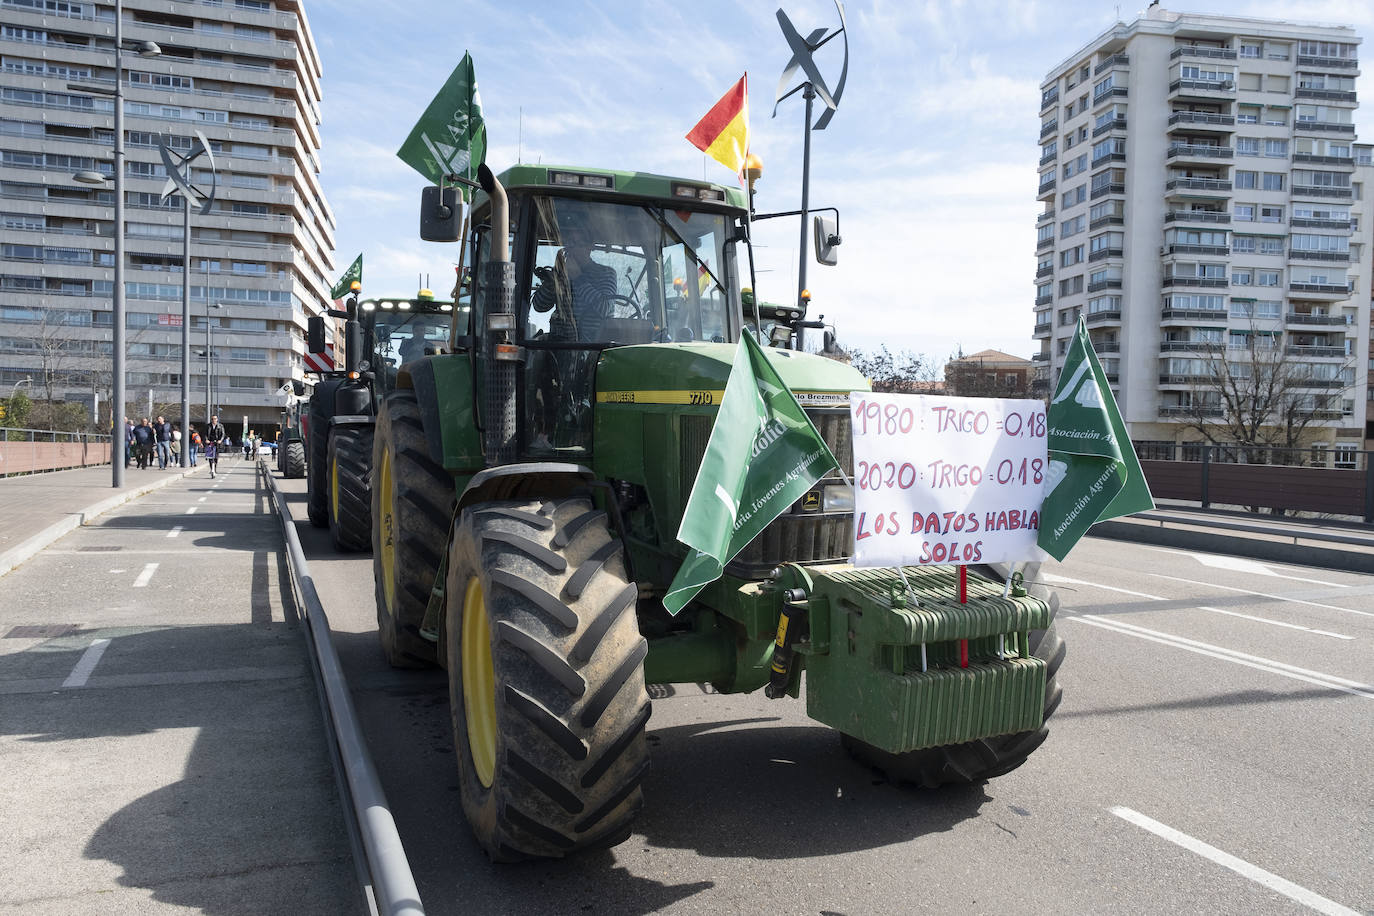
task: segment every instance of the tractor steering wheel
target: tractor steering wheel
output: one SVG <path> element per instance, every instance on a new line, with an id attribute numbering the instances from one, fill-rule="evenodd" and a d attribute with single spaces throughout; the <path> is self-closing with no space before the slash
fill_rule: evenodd
<path id="1" fill-rule="evenodd" d="M 604 297 L 604 301 L 618 303 L 622 303 L 630 309 L 633 313 L 632 317 L 636 319 L 644 319 L 644 315 L 640 304 L 635 300 L 627 296 L 616 294 L 610 294 Z"/>

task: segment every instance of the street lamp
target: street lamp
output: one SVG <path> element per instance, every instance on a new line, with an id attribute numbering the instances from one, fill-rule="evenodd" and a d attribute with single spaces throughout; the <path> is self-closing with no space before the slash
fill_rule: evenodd
<path id="1" fill-rule="evenodd" d="M 211 367 L 212 351 L 211 336 L 212 326 L 210 320 L 210 309 L 224 309 L 223 303 L 209 303 L 207 294 L 206 313 L 206 337 L 205 350 L 203 354 L 206 360 L 206 406 L 205 421 L 208 427 L 209 421 L 212 414 L 211 408 L 212 404 L 211 395 Z"/>
<path id="2" fill-rule="evenodd" d="M 113 331 L 112 348 L 112 417 L 121 416 L 126 409 L 125 398 L 126 320 L 125 316 L 124 263 L 124 214 L 123 179 L 125 151 L 123 121 L 122 0 L 115 0 L 115 83 L 113 91 L 100 87 L 68 84 L 68 88 L 112 95 L 114 100 L 113 192 L 114 196 L 114 266 L 112 312 Z M 124 484 L 124 467 L 122 458 L 111 448 L 112 487 L 122 488 Z M 132 49 L 142 58 L 156 57 L 162 52 L 154 42 L 145 40 L 134 44 Z M 83 170 L 72 177 L 76 180 L 88 184 L 104 183 L 104 176 L 97 172 Z"/>

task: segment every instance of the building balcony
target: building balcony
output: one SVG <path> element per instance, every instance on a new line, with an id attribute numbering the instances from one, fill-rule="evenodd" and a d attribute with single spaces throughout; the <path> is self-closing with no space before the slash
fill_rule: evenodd
<path id="1" fill-rule="evenodd" d="M 1311 228 L 1345 230 L 1350 231 L 1353 224 L 1348 220 L 1338 220 L 1292 217 L 1289 224 L 1294 228 Z"/>
<path id="2" fill-rule="evenodd" d="M 1047 220 L 1053 219 L 1056 213 L 1055 208 L 1048 208 L 1037 215 L 1036 222 L 1038 224 Z"/>
<path id="3" fill-rule="evenodd" d="M 1084 316 L 1085 323 L 1089 325 L 1099 324 L 1113 322 L 1120 322 L 1122 313 L 1119 309 L 1115 310 L 1105 310 L 1089 313 Z"/>
<path id="4" fill-rule="evenodd" d="M 1349 263 L 1350 259 L 1350 251 L 1314 251 L 1295 249 L 1290 249 L 1287 256 L 1293 260 L 1323 261 Z"/>
<path id="5" fill-rule="evenodd" d="M 1338 314 L 1316 314 L 1300 312 L 1290 312 L 1285 314 L 1284 319 L 1285 323 L 1309 326 L 1346 327 L 1350 322 L 1346 315 Z M 1290 285 L 1290 290 L 1300 285 L 1312 286 L 1314 284 L 1300 284 L 1294 283 Z M 1349 292 L 1343 285 L 1340 289 L 1343 295 Z M 1339 287 L 1332 286 L 1331 290 Z"/>
<path id="6" fill-rule="evenodd" d="M 1104 341 L 1102 342 L 1089 340 L 1095 352 L 1099 354 L 1108 353 L 1120 353 L 1120 345 L 1119 341 Z"/>
<path id="7" fill-rule="evenodd" d="M 1188 417 L 1219 417 L 1223 415 L 1223 409 L 1219 406 L 1166 405 L 1162 405 L 1159 410 L 1160 415 L 1166 417 L 1177 417 L 1181 416 Z"/>
<path id="8" fill-rule="evenodd" d="M 1093 139 L 1115 130 L 1124 130 L 1127 126 L 1127 119 L 1119 117 L 1095 127 L 1092 133 Z"/>
<path id="9" fill-rule="evenodd" d="M 1232 191 L 1232 181 L 1218 178 L 1173 178 L 1166 181 L 1166 191 L 1172 192 L 1193 191 L 1198 191 L 1228 194 Z"/>
<path id="10" fill-rule="evenodd" d="M 1223 278 L 1185 276 L 1164 276 L 1162 280 L 1162 286 L 1167 288 L 1180 287 L 1218 289 L 1224 289 L 1229 287 L 1229 278 Z"/>
<path id="11" fill-rule="evenodd" d="M 1053 326 L 1051 322 L 1046 322 L 1044 323 L 1036 324 L 1033 329 L 1033 336 L 1038 338 L 1048 336 L 1051 332 Z"/>
<path id="12" fill-rule="evenodd" d="M 1188 375 L 1160 374 L 1159 379 L 1159 384 L 1173 386 L 1214 385 L 1217 380 L 1210 375 Z"/>
<path id="13" fill-rule="evenodd" d="M 1336 346 L 1312 346 L 1290 345 L 1285 347 L 1285 351 L 1288 355 L 1300 357 L 1331 358 L 1343 358 L 1348 355 L 1344 347 Z"/>
<path id="14" fill-rule="evenodd" d="M 1050 359 L 1050 354 L 1041 352 L 1043 353 L 1036 353 L 1032 355 L 1031 360 L 1034 363 L 1047 363 Z"/>
<path id="15" fill-rule="evenodd" d="M 1237 60 L 1237 53 L 1234 49 L 1199 46 L 1178 46 L 1170 53 L 1170 60 L 1175 60 L 1181 58 L 1197 58 L 1227 60 Z"/>
<path id="16" fill-rule="evenodd" d="M 1163 320 L 1172 321 L 1194 321 L 1225 322 L 1227 318 L 1227 312 L 1222 309 L 1186 309 L 1166 307 L 1162 309 L 1161 316 Z"/>
<path id="17" fill-rule="evenodd" d="M 1323 122 L 1299 119 L 1295 124 L 1296 131 L 1319 132 L 1328 132 L 1354 134 L 1356 129 L 1353 123 Z"/>
<path id="18" fill-rule="evenodd" d="M 1233 148 L 1226 146 L 1199 144 L 1172 144 L 1166 152 L 1166 159 L 1231 159 L 1234 155 Z"/>
<path id="19" fill-rule="evenodd" d="M 1192 98 L 1210 101 L 1235 98 L 1236 92 L 1233 80 L 1213 80 L 1179 79 L 1170 82 L 1168 97 L 1170 101 L 1187 98 Z"/>
<path id="20" fill-rule="evenodd" d="M 1087 286 L 1087 292 L 1097 292 L 1110 289 L 1121 289 L 1123 284 L 1122 279 L 1118 278 L 1113 278 L 1090 283 Z"/>
<path id="21" fill-rule="evenodd" d="M 1105 196 L 1114 195 L 1125 195 L 1125 190 L 1124 183 L 1112 183 L 1093 188 L 1090 193 L 1090 199 L 1097 199 Z"/>
<path id="22" fill-rule="evenodd" d="M 1296 59 L 1299 67 L 1325 69 L 1332 69 L 1344 71 L 1359 69 L 1359 63 L 1357 59 L 1349 58 L 1337 58 L 1303 55 L 1299 54 Z"/>
<path id="23" fill-rule="evenodd" d="M 1056 86 L 1048 90 L 1042 92 L 1041 113 L 1047 110 L 1059 102 L 1059 88 Z"/>
<path id="24" fill-rule="evenodd" d="M 1095 76 L 1115 67 L 1126 67 L 1129 63 L 1129 56 L 1124 53 L 1117 53 L 1097 64 L 1093 71 Z"/>
<path id="25" fill-rule="evenodd" d="M 1293 185 L 1290 193 L 1294 196 L 1312 197 L 1330 199 L 1353 200 L 1353 187 L 1338 187 L 1316 186 Z"/>
<path id="26" fill-rule="evenodd" d="M 1356 164 L 1354 158 L 1348 157 L 1324 156 L 1300 152 L 1293 152 L 1292 157 L 1294 162 L 1310 163 L 1322 165 L 1329 165 L 1353 169 Z"/>
<path id="27" fill-rule="evenodd" d="M 1047 238 L 1037 241 L 1036 252 L 1038 254 L 1044 251 L 1053 249 L 1055 240 L 1052 236 Z"/>
<path id="28" fill-rule="evenodd" d="M 1218 343 L 1213 341 L 1191 340 L 1165 340 L 1160 343 L 1160 353 L 1195 352 L 1205 353 L 1218 347 Z"/>
<path id="29" fill-rule="evenodd" d="M 1095 92 L 1092 103 L 1094 107 L 1116 99 L 1124 98 L 1128 97 L 1128 88 L 1124 86 L 1113 86 L 1104 90 Z"/>
<path id="30" fill-rule="evenodd" d="M 1120 215 L 1106 215 L 1090 221 L 1089 225 L 1089 229 L 1095 229 L 1107 226 L 1119 226 L 1124 225 L 1124 217 Z"/>
<path id="31" fill-rule="evenodd" d="M 1037 269 L 1035 276 L 1038 279 L 1052 275 L 1055 269 L 1051 266 L 1049 267 L 1042 267 Z"/>
<path id="32" fill-rule="evenodd" d="M 1106 163 L 1113 162 L 1126 162 L 1126 154 L 1123 152 L 1112 152 L 1098 156 L 1091 161 L 1091 167 L 1095 168 Z"/>
<path id="33" fill-rule="evenodd" d="M 1119 248 L 1103 248 L 1089 253 L 1088 258 L 1089 263 L 1110 258 L 1119 258 L 1123 257 L 1123 249 Z"/>
<path id="34" fill-rule="evenodd" d="M 1053 295 L 1038 296 L 1034 301 L 1034 304 L 1037 308 L 1043 305 L 1051 304 L 1053 301 Z"/>
<path id="35" fill-rule="evenodd" d="M 1171 210 L 1166 213 L 1164 219 L 1165 223 L 1174 222 L 1217 224 L 1230 224 L 1232 217 L 1228 212 L 1215 210 L 1189 209 Z"/>
<path id="36" fill-rule="evenodd" d="M 1057 183 L 1056 179 L 1052 178 L 1047 181 L 1041 182 L 1038 187 L 1037 197 L 1042 198 L 1052 193 L 1055 188 Z"/>
<path id="37" fill-rule="evenodd" d="M 1038 165 L 1043 166 L 1058 159 L 1057 152 L 1051 152 L 1041 157 Z"/>
<path id="38" fill-rule="evenodd" d="M 1231 253 L 1229 246 L 1204 245 L 1179 243 L 1165 246 L 1164 254 L 1169 255 L 1185 254 L 1221 256 L 1227 256 Z"/>
<path id="39" fill-rule="evenodd" d="M 1055 133 L 1058 129 L 1059 123 L 1057 118 L 1042 125 L 1040 132 L 1040 138 L 1043 139 L 1048 136 Z"/>
<path id="40" fill-rule="evenodd" d="M 1295 98 L 1352 103 L 1357 103 L 1357 93 L 1352 90 L 1338 90 L 1303 88 L 1297 88 L 1294 93 Z"/>
<path id="41" fill-rule="evenodd" d="M 1232 132 L 1235 125 L 1235 118 L 1231 115 L 1206 112 L 1182 111 L 1171 114 L 1167 122 L 1171 130 L 1177 127 L 1186 127 L 1191 129 L 1208 130 L 1216 130 L 1228 133 Z"/>
<path id="42" fill-rule="evenodd" d="M 1317 299 L 1343 299 L 1351 293 L 1351 288 L 1344 283 L 1305 283 L 1295 280 L 1289 286 L 1289 293 L 1298 294 L 1298 298 Z M 1345 319 L 1341 319 L 1341 324 L 1345 324 Z M 1327 324 L 1323 320 L 1321 324 Z"/>

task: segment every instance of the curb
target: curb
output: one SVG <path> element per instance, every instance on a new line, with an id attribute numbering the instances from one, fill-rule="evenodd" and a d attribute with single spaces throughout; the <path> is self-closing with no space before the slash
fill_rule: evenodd
<path id="1" fill-rule="evenodd" d="M 193 468 L 179 469 L 174 475 L 166 476 L 140 487 L 123 491 L 72 513 L 62 520 L 48 527 L 0 555 L 0 578 L 5 575 L 69 532 L 86 525 L 104 513 L 201 470 L 203 466 Z"/>
<path id="2" fill-rule="evenodd" d="M 1349 572 L 1374 573 L 1374 554 L 1323 547 L 1300 545 L 1289 542 L 1251 538 L 1200 531 L 1157 526 L 1113 519 L 1093 526 L 1090 534 L 1102 538 L 1212 553 L 1219 553 L 1273 562 L 1297 564 Z M 1277 532 L 1292 537 L 1291 532 Z"/>

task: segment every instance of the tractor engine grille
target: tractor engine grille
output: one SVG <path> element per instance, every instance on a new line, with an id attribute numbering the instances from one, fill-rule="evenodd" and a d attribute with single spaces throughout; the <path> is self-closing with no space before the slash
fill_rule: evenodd
<path id="1" fill-rule="evenodd" d="M 727 567 L 728 574 L 747 579 L 763 579 L 781 562 L 817 562 L 842 560 L 851 556 L 853 540 L 853 512 L 825 512 L 803 509 L 803 500 L 791 506 L 743 549 Z M 853 466 L 850 413 L 848 407 L 807 408 L 806 412 L 848 477 L 852 480 Z M 682 444 L 682 502 L 686 504 L 708 441 L 714 417 L 689 414 L 681 418 Z M 839 473 L 832 471 L 821 483 L 841 480 Z"/>

